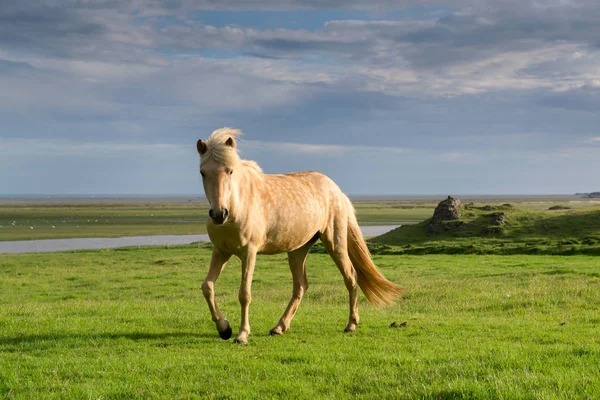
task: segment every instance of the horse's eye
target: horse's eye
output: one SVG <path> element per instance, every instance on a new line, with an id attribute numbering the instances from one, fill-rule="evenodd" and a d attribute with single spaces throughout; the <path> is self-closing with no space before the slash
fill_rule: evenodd
<path id="1" fill-rule="evenodd" d="M 229 176 L 230 175 L 233 173 L 233 169 L 230 169 L 228 172 Z"/>
<path id="2" fill-rule="evenodd" d="M 205 173 L 202 171 L 200 171 L 201 176 L 204 177 L 205 177 Z"/>

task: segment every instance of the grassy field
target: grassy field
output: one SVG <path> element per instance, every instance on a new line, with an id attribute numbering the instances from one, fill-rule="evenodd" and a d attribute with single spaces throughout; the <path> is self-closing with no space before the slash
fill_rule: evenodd
<path id="1" fill-rule="evenodd" d="M 0 241 L 84 237 L 109 237 L 139 235 L 178 234 L 197 234 L 206 233 L 205 226 L 208 210 L 207 204 L 195 201 L 183 202 L 116 202 L 104 201 L 96 203 L 92 202 L 56 204 L 0 204 Z M 418 222 L 430 218 L 438 201 L 412 201 L 358 201 L 354 203 L 360 225 L 399 224 L 409 222 Z M 549 199 L 518 199 L 511 202 L 522 208 L 529 210 L 540 210 L 556 204 L 563 204 L 578 210 L 600 208 L 596 201 L 581 199 L 569 201 Z M 500 204 L 500 200 L 491 200 L 485 204 Z"/>
<path id="2" fill-rule="evenodd" d="M 326 255 L 311 254 L 308 261 L 308 275 L 311 286 L 288 333 L 278 338 L 266 335 L 279 318 L 291 294 L 291 279 L 284 255 L 259 258 L 254 280 L 251 319 L 253 334 L 247 347 L 219 340 L 200 290 L 211 251 L 198 247 L 129 249 L 51 254 L 3 255 L 0 259 L 0 397 L 12 399 L 51 398 L 129 399 L 136 398 L 262 398 L 551 399 L 600 399 L 600 272 L 598 258 L 583 256 L 375 256 L 376 262 L 388 278 L 407 287 L 407 296 L 395 306 L 377 310 L 367 305 L 363 295 L 360 300 L 361 324 L 355 334 L 342 334 L 347 318 L 347 296 L 340 274 Z M 240 262 L 232 261 L 217 283 L 217 299 L 226 317 L 236 326 L 239 320 L 238 290 Z M 389 328 L 391 322 L 408 322 L 405 328 Z"/>

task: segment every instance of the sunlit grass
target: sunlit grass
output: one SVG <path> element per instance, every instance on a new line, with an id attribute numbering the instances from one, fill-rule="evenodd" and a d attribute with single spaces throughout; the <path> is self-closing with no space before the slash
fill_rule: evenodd
<path id="1" fill-rule="evenodd" d="M 280 337 L 268 337 L 268 330 L 275 325 L 291 295 L 291 278 L 284 255 L 259 258 L 254 280 L 251 313 L 252 334 L 249 346 L 238 346 L 218 338 L 200 290 L 210 256 L 209 249 L 185 247 L 166 249 L 155 248 L 31 255 L 4 255 L 0 260 L 0 397 L 13 398 L 408 398 L 452 399 L 457 398 L 509 399 L 600 398 L 600 274 L 597 257 L 505 256 L 374 256 L 385 276 L 407 288 L 407 296 L 395 306 L 376 310 L 360 295 L 361 325 L 355 334 L 342 334 L 347 318 L 347 295 L 340 274 L 326 255 L 310 254 L 308 264 L 310 287 L 289 332 Z M 217 283 L 217 301 L 234 328 L 240 320 L 237 293 L 240 271 L 239 261 L 232 260 Z M 388 328 L 392 321 L 408 323 L 405 328 Z"/>

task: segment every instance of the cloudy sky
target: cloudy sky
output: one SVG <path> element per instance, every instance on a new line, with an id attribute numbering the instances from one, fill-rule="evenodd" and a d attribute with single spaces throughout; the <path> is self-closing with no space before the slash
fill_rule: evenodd
<path id="1" fill-rule="evenodd" d="M 600 3 L 595 0 L 383 0 L 223 0 L 38 0 L 26 1 L 0 0 L 0 194 L 202 194 L 195 141 L 224 125 L 244 130 L 243 157 L 256 160 L 268 173 L 313 169 L 329 174 L 348 194 L 542 194 L 600 190 Z"/>

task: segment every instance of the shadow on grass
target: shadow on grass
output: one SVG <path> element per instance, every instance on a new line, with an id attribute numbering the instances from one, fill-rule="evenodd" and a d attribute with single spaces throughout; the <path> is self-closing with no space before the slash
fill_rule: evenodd
<path id="1" fill-rule="evenodd" d="M 68 334 L 60 334 L 22 335 L 11 337 L 0 337 L 0 346 L 7 346 L 26 345 L 37 344 L 35 345 L 54 343 L 61 343 L 61 347 L 64 347 L 64 343 L 71 343 L 75 344 L 80 341 L 115 340 L 127 339 L 135 341 L 148 341 L 150 345 L 152 341 L 169 339 L 173 340 L 173 344 L 180 343 L 193 343 L 200 339 L 219 339 L 217 331 L 213 333 L 198 333 L 178 332 L 156 333 L 137 332 L 111 333 Z"/>
<path id="2" fill-rule="evenodd" d="M 534 222 L 530 230 L 536 234 L 541 234 L 545 237 L 564 239 L 570 238 L 574 240 L 589 240 L 594 242 L 594 244 L 600 241 L 600 211 L 594 211 L 585 213 L 567 213 L 538 220 Z M 514 236 L 524 236 L 530 232 L 525 228 L 521 228 L 514 231 Z"/>

